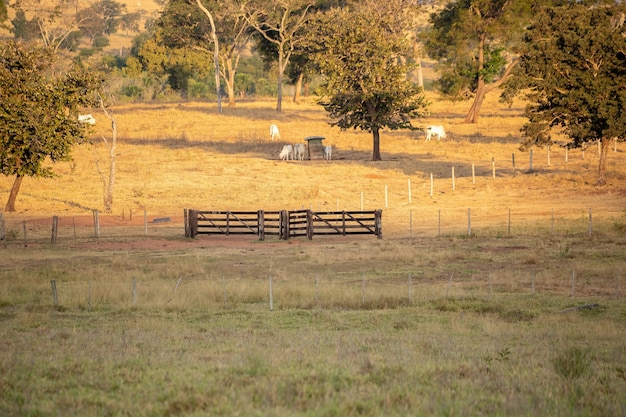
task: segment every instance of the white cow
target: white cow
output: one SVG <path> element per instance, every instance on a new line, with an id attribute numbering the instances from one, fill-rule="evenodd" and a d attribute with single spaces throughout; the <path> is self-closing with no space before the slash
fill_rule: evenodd
<path id="1" fill-rule="evenodd" d="M 330 161 L 332 156 L 332 146 L 328 145 L 323 147 L 323 158 L 326 160 Z"/>
<path id="2" fill-rule="evenodd" d="M 280 159 L 282 160 L 286 160 L 293 159 L 294 152 L 293 150 L 293 146 L 291 145 L 284 145 L 282 150 L 279 155 Z"/>
<path id="3" fill-rule="evenodd" d="M 445 138 L 446 138 L 446 134 L 443 126 L 439 125 L 435 126 L 429 126 L 427 127 L 425 132 L 426 136 L 426 141 L 430 140 L 432 136 L 436 135 L 438 140 Z"/>
<path id="4" fill-rule="evenodd" d="M 294 151 L 294 155 L 295 159 L 300 160 L 304 160 L 305 148 L 304 144 L 294 144 L 293 147 Z"/>
<path id="5" fill-rule="evenodd" d="M 271 141 L 274 141 L 275 138 L 280 139 L 281 136 L 280 135 L 278 128 L 276 124 L 271 124 L 270 127 L 270 135 Z"/>
<path id="6" fill-rule="evenodd" d="M 78 121 L 82 123 L 87 123 L 95 126 L 96 120 L 91 114 L 86 114 L 82 115 L 78 115 Z"/>

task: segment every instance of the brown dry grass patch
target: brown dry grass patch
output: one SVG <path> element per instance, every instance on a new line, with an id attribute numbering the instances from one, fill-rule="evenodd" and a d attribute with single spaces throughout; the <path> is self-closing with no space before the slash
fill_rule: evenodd
<path id="1" fill-rule="evenodd" d="M 518 151 L 523 102 L 504 109 L 494 94 L 487 101 L 480 122 L 472 126 L 461 122 L 469 103 L 451 103 L 432 98 L 432 113 L 427 119 L 416 121 L 416 125 L 443 124 L 449 133 L 447 140 L 426 142 L 419 132 L 383 131 L 381 146 L 383 162 L 371 162 L 371 134 L 357 130 L 343 132 L 329 125 L 325 112 L 311 99 L 300 106 L 286 101 L 283 113 L 275 113 L 272 100 L 243 102 L 219 115 L 214 103 L 188 102 L 169 104 L 128 104 L 112 108 L 118 127 L 117 168 L 113 215 L 119 219 L 132 211 L 136 216 L 146 210 L 151 217 L 168 216 L 180 219 L 184 208 L 215 210 L 265 210 L 311 208 L 315 210 L 357 209 L 384 209 L 383 225 L 386 236 L 407 235 L 412 217 L 415 233 L 434 234 L 439 226 L 448 232 L 463 233 L 468 208 L 472 209 L 472 223 L 498 227 L 507 222 L 508 210 L 512 211 L 515 223 L 533 222 L 548 225 L 553 212 L 556 218 L 584 219 L 591 208 L 596 218 L 608 219 L 623 216 L 626 205 L 624 150 L 623 143 L 609 153 L 607 187 L 594 187 L 598 160 L 597 153 L 589 148 L 584 159 L 581 151 L 571 151 L 567 163 L 562 148 L 551 149 L 549 166 L 546 149 L 534 151 L 533 171 L 529 172 L 529 154 Z M 55 214 L 65 218 L 91 214 L 89 210 L 102 209 L 102 183 L 96 168 L 95 159 L 106 166 L 106 151 L 101 137 L 110 137 L 110 126 L 102 114 L 94 111 L 98 120 L 91 145 L 76 147 L 73 162 L 55 164 L 56 179 L 26 178 L 17 201 L 18 213 L 3 213 L 9 221 L 49 217 Z M 279 161 L 277 155 L 284 144 L 301 142 L 308 135 L 322 135 L 333 148 L 333 161 L 327 163 L 317 154 L 309 161 Z M 6 202 L 13 178 L 0 177 L 0 201 Z M 269 123 L 278 123 L 282 137 L 280 141 L 270 142 Z M 430 193 L 430 174 L 434 177 L 433 197 Z M 492 178 L 492 159 L 496 168 L 496 179 Z M 455 171 L 455 190 L 452 186 L 452 167 Z M 511 154 L 515 154 L 516 170 L 512 167 Z M 475 173 L 475 184 L 472 180 L 472 165 Z"/>

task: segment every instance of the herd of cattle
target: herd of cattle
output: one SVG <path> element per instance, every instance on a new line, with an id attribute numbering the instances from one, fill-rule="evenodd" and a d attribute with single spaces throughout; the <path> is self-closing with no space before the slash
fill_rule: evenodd
<path id="1" fill-rule="evenodd" d="M 304 144 L 296 144 L 292 145 L 284 145 L 279 155 L 279 160 L 304 160 L 305 152 L 305 148 Z M 443 125 L 432 125 L 424 128 L 425 138 L 426 141 L 430 141 L 433 136 L 436 136 L 438 141 L 447 137 Z M 280 138 L 280 134 L 277 125 L 271 123 L 270 128 L 270 139 L 273 141 Z M 332 159 L 332 146 L 328 145 L 323 147 L 323 159 L 329 161 Z"/>
<path id="2" fill-rule="evenodd" d="M 304 144 L 295 144 L 293 145 L 284 145 L 279 155 L 280 160 L 304 160 L 306 148 Z M 434 136 L 436 136 L 438 141 L 439 140 L 447 137 L 443 126 L 439 125 L 433 125 L 425 128 L 424 130 L 427 142 Z M 96 119 L 90 114 L 82 114 L 77 116 L 79 122 L 93 125 L 96 123 Z M 280 133 L 276 124 L 270 124 L 270 138 L 272 142 L 276 139 L 280 139 Z M 329 161 L 332 159 L 332 146 L 328 145 L 323 146 L 323 159 Z"/>

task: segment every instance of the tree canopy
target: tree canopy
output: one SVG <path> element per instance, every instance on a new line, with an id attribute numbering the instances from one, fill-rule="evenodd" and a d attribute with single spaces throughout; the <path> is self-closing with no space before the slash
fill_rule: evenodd
<path id="1" fill-rule="evenodd" d="M 282 91 L 283 75 L 296 48 L 306 40 L 305 28 L 311 17 L 314 4 L 314 0 L 251 0 L 246 7 L 246 18 L 250 26 L 252 26 L 264 40 L 275 46 L 278 68 L 277 93 L 277 100 L 276 111 L 282 112 Z"/>
<path id="2" fill-rule="evenodd" d="M 46 161 L 56 162 L 70 159 L 70 153 L 74 145 L 87 140 L 88 128 L 77 120 L 78 111 L 84 106 L 93 105 L 94 92 L 98 89 L 102 81 L 92 72 L 88 72 L 76 65 L 69 71 L 59 74 L 51 71 L 55 57 L 53 48 L 31 46 L 16 42 L 0 43 L 0 172 L 6 176 L 16 176 L 6 207 L 6 211 L 14 211 L 16 198 L 24 176 L 54 176 Z"/>
<path id="3" fill-rule="evenodd" d="M 406 37 L 406 25 L 411 19 L 398 19 L 398 11 L 411 12 L 412 2 L 404 0 L 393 0 L 384 4 L 371 1 L 356 4 L 353 9 L 332 9 L 324 14 L 318 27 L 319 34 L 312 34 L 317 41 L 315 59 L 326 80 L 321 89 L 322 97 L 320 103 L 329 114 L 333 124 L 343 129 L 357 128 L 373 133 L 373 161 L 381 160 L 380 147 L 380 131 L 384 128 L 394 129 L 412 128 L 411 119 L 422 115 L 427 105 L 422 90 L 407 80 L 407 74 L 410 64 L 409 58 L 412 54 L 412 47 Z"/>
<path id="4" fill-rule="evenodd" d="M 592 5 L 574 2 L 558 7 L 537 6 L 534 11 L 535 18 L 524 39 L 524 47 L 520 57 L 520 76 L 508 87 L 523 91 L 530 102 L 525 112 L 529 120 L 522 129 L 524 138 L 522 148 L 527 148 L 534 145 L 541 146 L 552 143 L 552 134 L 556 131 L 568 138 L 567 147 L 584 147 L 599 141 L 601 148 L 598 175 L 598 184 L 605 183 L 606 157 L 610 141 L 615 138 L 623 141 L 626 136 L 626 94 L 626 29 L 624 25 L 626 5 L 610 1 L 600 4 L 595 0 Z"/>
<path id="5" fill-rule="evenodd" d="M 520 0 L 457 0 L 451 2 L 439 12 L 431 15 L 432 28 L 428 33 L 425 44 L 426 51 L 430 56 L 438 61 L 438 68 L 441 74 L 438 84 L 442 92 L 449 97 L 456 99 L 467 99 L 473 97 L 474 101 L 465 119 L 465 123 L 477 123 L 480 111 L 485 95 L 503 83 L 509 76 L 517 61 L 514 53 L 514 45 L 519 41 L 529 17 L 529 2 Z"/>

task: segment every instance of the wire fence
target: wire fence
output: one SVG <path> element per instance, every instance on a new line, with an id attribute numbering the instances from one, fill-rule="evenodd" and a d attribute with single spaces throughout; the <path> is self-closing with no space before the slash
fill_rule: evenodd
<path id="1" fill-rule="evenodd" d="M 524 270 L 456 272 L 428 276 L 419 271 L 367 274 L 344 273 L 307 275 L 295 277 L 278 277 L 271 274 L 254 277 L 230 276 L 174 277 L 170 280 L 153 280 L 132 278 L 125 283 L 93 280 L 67 282 L 50 279 L 51 292 L 47 302 L 57 307 L 96 310 L 115 308 L 205 308 L 211 310 L 250 308 L 274 310 L 291 308 L 308 309 L 352 309 L 357 310 L 399 308 L 427 303 L 439 303 L 451 300 L 505 301 L 511 297 L 526 296 L 530 297 L 553 296 L 567 297 L 576 304 L 623 298 L 621 270 L 616 269 L 600 274 L 592 274 L 573 270 L 555 274 Z"/>
<path id="2" fill-rule="evenodd" d="M 380 229 L 377 235 L 392 238 L 415 237 L 465 236 L 469 237 L 484 236 L 552 236 L 585 235 L 590 237 L 599 234 L 608 234 L 613 233 L 623 237 L 626 233 L 626 214 L 618 212 L 608 213 L 605 208 L 600 214 L 595 214 L 594 209 L 552 209 L 544 207 L 518 209 L 510 208 L 476 208 L 436 209 L 418 206 L 383 210 L 380 219 Z M 109 216 L 105 222 L 101 222 L 102 217 L 94 212 L 94 218 L 53 216 L 49 218 L 27 219 L 21 220 L 15 217 L 6 220 L 0 212 L 0 243 L 8 244 L 51 243 L 65 242 L 69 243 L 97 239 L 167 238 L 186 237 L 186 231 L 183 216 L 179 219 L 169 217 L 155 218 L 146 216 L 143 222 L 126 222 Z M 336 239 L 342 239 L 343 235 L 337 235 Z"/>

